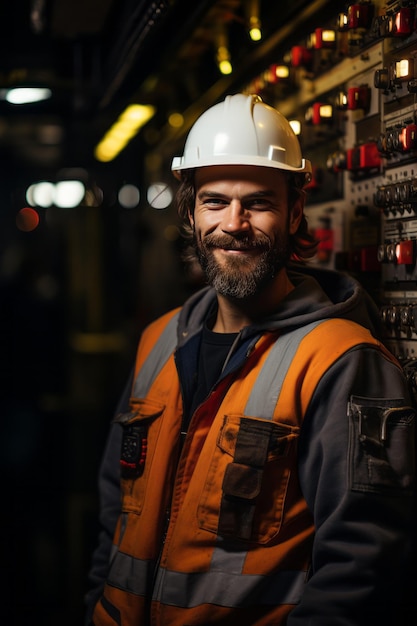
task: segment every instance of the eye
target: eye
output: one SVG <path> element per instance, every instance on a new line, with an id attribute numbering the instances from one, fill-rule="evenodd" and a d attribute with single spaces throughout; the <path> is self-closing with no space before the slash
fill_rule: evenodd
<path id="1" fill-rule="evenodd" d="M 272 210 L 273 206 L 270 200 L 266 198 L 254 198 L 249 200 L 245 204 L 245 208 L 249 210 L 258 211 L 263 211 Z"/>
<path id="2" fill-rule="evenodd" d="M 212 196 L 214 197 L 208 197 L 203 199 L 201 203 L 202 206 L 209 209 L 220 209 L 227 205 L 227 201 L 223 198 L 219 197 Z"/>

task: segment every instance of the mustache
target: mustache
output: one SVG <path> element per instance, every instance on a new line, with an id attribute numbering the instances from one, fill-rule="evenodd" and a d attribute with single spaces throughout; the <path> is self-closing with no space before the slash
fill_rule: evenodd
<path id="1" fill-rule="evenodd" d="M 243 250 L 260 248 L 269 250 L 271 247 L 271 240 L 266 236 L 259 236 L 255 238 L 252 237 L 242 236 L 238 238 L 227 235 L 215 235 L 214 234 L 205 236 L 202 243 L 207 248 L 223 248 L 233 250 Z"/>

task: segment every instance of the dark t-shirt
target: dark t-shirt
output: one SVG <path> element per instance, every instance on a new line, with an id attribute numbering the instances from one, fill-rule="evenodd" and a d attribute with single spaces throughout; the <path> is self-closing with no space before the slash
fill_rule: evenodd
<path id="1" fill-rule="evenodd" d="M 218 333 L 211 331 L 206 325 L 203 330 L 200 348 L 196 386 L 190 412 L 190 418 L 195 410 L 207 396 L 220 375 L 225 361 L 232 345 L 238 333 Z"/>

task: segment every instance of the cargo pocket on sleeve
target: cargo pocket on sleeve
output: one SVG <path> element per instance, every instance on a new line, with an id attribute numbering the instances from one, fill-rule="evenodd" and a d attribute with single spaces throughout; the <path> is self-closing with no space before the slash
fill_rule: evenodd
<path id="1" fill-rule="evenodd" d="M 379 493 L 403 494 L 412 490 L 415 472 L 414 443 L 415 413 L 414 409 L 403 405 L 401 400 L 365 398 L 352 396 L 348 406 L 349 422 L 349 472 L 350 488 L 355 491 Z"/>

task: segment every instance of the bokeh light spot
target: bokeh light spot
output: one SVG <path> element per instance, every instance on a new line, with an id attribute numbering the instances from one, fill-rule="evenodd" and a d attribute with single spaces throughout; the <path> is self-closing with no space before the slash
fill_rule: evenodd
<path id="1" fill-rule="evenodd" d="M 24 208 L 20 209 L 16 217 L 16 225 L 19 230 L 23 232 L 30 232 L 36 229 L 39 224 L 40 219 L 38 213 L 34 209 L 29 207 Z"/>
<path id="2" fill-rule="evenodd" d="M 172 192 L 170 188 L 167 184 L 159 182 L 160 183 L 155 183 L 149 186 L 147 193 L 147 198 L 149 203 L 153 208 L 158 209 L 164 209 L 168 207 L 172 201 L 173 196 Z"/>
<path id="3" fill-rule="evenodd" d="M 140 194 L 139 190 L 135 185 L 131 184 L 126 184 L 121 187 L 118 194 L 118 198 L 119 202 L 122 207 L 127 209 L 131 209 L 135 207 L 139 204 L 140 198 Z"/>
<path id="4" fill-rule="evenodd" d="M 180 231 L 177 225 L 168 225 L 164 230 L 164 235 L 165 239 L 169 241 L 174 242 L 178 240 L 180 236 Z"/>

